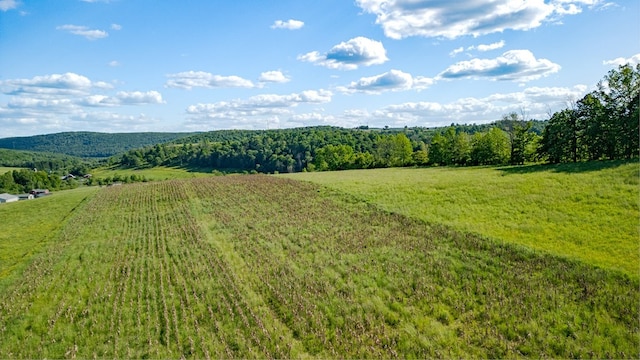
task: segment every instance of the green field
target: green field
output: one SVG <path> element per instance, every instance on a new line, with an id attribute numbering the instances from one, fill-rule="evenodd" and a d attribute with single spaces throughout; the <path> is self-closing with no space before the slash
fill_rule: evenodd
<path id="1" fill-rule="evenodd" d="M 100 168 L 92 170 L 92 176 L 95 178 L 104 178 L 118 176 L 124 176 L 128 177 L 132 175 L 146 178 L 147 180 L 154 181 L 173 179 L 192 178 L 212 175 L 201 172 L 192 172 L 182 168 L 164 167 L 152 167 L 154 168 L 142 169 L 122 169 L 118 168 L 114 169 L 110 168 Z"/>
<path id="2" fill-rule="evenodd" d="M 640 332 L 638 325 L 640 296 L 638 279 L 619 272 L 493 240 L 385 210 L 344 193 L 318 185 L 270 176 L 225 176 L 131 184 L 88 191 L 86 201 L 77 200 L 74 211 L 49 232 L 26 236 L 9 222 L 17 248 L 0 248 L 15 254 L 31 247 L 27 237 L 50 235 L 0 288 L 0 358 L 301 358 L 469 358 L 542 357 L 565 358 L 637 358 Z M 15 204 L 12 212 L 37 224 L 48 216 L 57 202 L 32 202 L 43 206 L 38 213 L 25 212 Z M 528 174 L 510 174 L 514 181 Z"/>
<path id="3" fill-rule="evenodd" d="M 283 175 L 295 179 L 312 181 L 344 192 L 391 212 L 405 215 L 434 224 L 445 224 L 461 231 L 479 234 L 496 240 L 524 245 L 530 248 L 580 260 L 606 268 L 621 270 L 634 277 L 640 276 L 639 208 L 640 194 L 640 165 L 637 160 L 629 163 L 619 161 L 555 165 L 536 165 L 511 167 L 461 168 L 450 167 L 413 169 L 397 168 L 334 172 L 302 173 Z"/>
<path id="4" fill-rule="evenodd" d="M 0 217 L 3 229 L 0 233 L 0 292 L 9 280 L 14 279 L 22 268 L 29 263 L 34 255 L 44 251 L 55 243 L 57 234 L 73 216 L 77 215 L 76 211 L 82 203 L 88 201 L 99 189 L 85 187 L 72 190 L 54 192 L 49 196 L 41 198 L 4 204 L 0 204 Z"/>
<path id="5" fill-rule="evenodd" d="M 0 167 L 0 174 L 4 174 L 4 173 L 15 170 L 19 170 L 22 168 L 12 167 Z"/>

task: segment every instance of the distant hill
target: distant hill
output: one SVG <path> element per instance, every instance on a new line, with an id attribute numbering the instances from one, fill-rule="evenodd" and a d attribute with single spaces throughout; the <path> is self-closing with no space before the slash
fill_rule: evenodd
<path id="1" fill-rule="evenodd" d="M 49 171 L 70 171 L 81 167 L 88 164 L 88 162 L 78 157 L 68 155 L 44 152 L 16 150 L 4 149 L 0 148 L 0 166 L 25 168 Z"/>
<path id="2" fill-rule="evenodd" d="M 19 150 L 45 152 L 63 154 L 85 158 L 104 158 L 133 149 L 171 141 L 196 134 L 197 133 L 156 133 L 152 132 L 136 133 L 108 133 L 86 132 L 65 132 L 61 133 L 23 137 L 0 138 L 0 148 Z"/>

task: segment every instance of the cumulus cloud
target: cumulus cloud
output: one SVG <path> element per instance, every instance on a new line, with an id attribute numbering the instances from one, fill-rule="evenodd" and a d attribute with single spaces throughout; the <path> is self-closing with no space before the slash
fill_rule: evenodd
<path id="1" fill-rule="evenodd" d="M 234 128 L 251 128 L 255 122 L 265 122 L 269 121 L 272 123 L 279 122 L 281 117 L 289 117 L 293 116 L 292 109 L 300 105 L 318 105 L 330 102 L 333 95 L 331 91 L 322 90 L 309 90 L 286 95 L 268 94 L 264 94 L 251 97 L 247 99 L 240 99 L 229 101 L 223 101 L 215 103 L 201 103 L 189 106 L 186 111 L 189 116 L 189 124 L 204 123 L 209 124 L 210 121 L 224 122 L 226 126 Z"/>
<path id="2" fill-rule="evenodd" d="M 59 26 L 55 29 L 68 32 L 72 34 L 82 36 L 89 40 L 94 40 L 103 38 L 108 37 L 108 33 L 102 30 L 90 29 L 85 26 L 72 25 L 68 24 L 66 25 Z"/>
<path id="3" fill-rule="evenodd" d="M 0 81 L 0 90 L 10 98 L 6 104 L 0 104 L 0 118 L 5 119 L 3 123 L 16 129 L 25 126 L 32 126 L 39 127 L 39 133 L 46 129 L 65 130 L 64 124 L 68 124 L 73 117 L 84 116 L 91 116 L 94 108 L 117 108 L 123 106 L 134 106 L 158 104 L 164 103 L 162 96 L 158 91 L 119 91 L 113 94 L 113 85 L 100 81 L 93 81 L 85 76 L 72 73 L 37 76 L 29 79 L 12 79 Z"/>
<path id="4" fill-rule="evenodd" d="M 501 40 L 501 41 L 489 44 L 481 44 L 477 46 L 473 47 L 470 48 L 472 49 L 476 49 L 479 51 L 484 52 L 502 48 L 505 44 L 504 40 Z"/>
<path id="5" fill-rule="evenodd" d="M 311 52 L 298 56 L 298 60 L 309 62 L 332 69 L 347 70 L 356 70 L 360 65 L 364 66 L 379 65 L 389 60 L 386 55 L 386 50 L 381 42 L 364 37 L 357 37 L 334 46 L 325 54 L 321 54 L 317 51 Z"/>
<path id="6" fill-rule="evenodd" d="M 278 20 L 276 20 L 271 26 L 272 29 L 283 29 L 296 30 L 301 28 L 304 26 L 304 22 L 298 20 L 290 19 L 286 21 Z"/>
<path id="7" fill-rule="evenodd" d="M 635 65 L 640 63 L 640 53 L 634 55 L 629 58 L 618 57 L 618 58 L 610 60 L 607 60 L 603 61 L 603 65 L 610 65 L 619 66 L 627 64 Z"/>
<path id="8" fill-rule="evenodd" d="M 18 3 L 17 1 L 13 0 L 0 0 L 0 10 L 4 11 L 5 12 L 9 10 L 17 8 L 19 4 Z"/>
<path id="9" fill-rule="evenodd" d="M 122 26 L 118 24 L 114 24 L 116 23 L 112 24 L 111 24 L 110 28 L 117 31 L 122 29 Z"/>
<path id="10" fill-rule="evenodd" d="M 129 92 L 121 91 L 114 96 L 110 96 L 99 94 L 91 95 L 83 98 L 77 101 L 77 104 L 84 106 L 97 107 L 105 107 L 127 105 L 136 105 L 159 104 L 164 103 L 162 96 L 159 92 L 155 91 L 142 92 L 138 91 Z"/>
<path id="11" fill-rule="evenodd" d="M 166 75 L 170 79 L 165 83 L 165 87 L 186 89 L 188 90 L 199 87 L 204 88 L 232 88 L 236 87 L 245 88 L 251 88 L 255 87 L 252 81 L 236 76 L 227 76 L 215 75 L 207 72 L 199 71 L 190 71 Z"/>
<path id="12" fill-rule="evenodd" d="M 439 37 L 451 39 L 463 36 L 470 35 L 474 37 L 507 30 L 529 30 L 540 26 L 546 21 L 556 21 L 560 17 L 579 13 L 584 6 L 594 7 L 602 2 L 598 0 L 488 0 L 425 1 L 406 0 L 356 0 L 357 5 L 365 11 L 376 16 L 376 23 L 382 27 L 386 36 L 395 39 L 400 39 L 412 36 Z"/>
<path id="13" fill-rule="evenodd" d="M 112 67 L 116 67 L 121 65 L 121 63 L 115 60 L 108 62 L 108 65 Z"/>
<path id="14" fill-rule="evenodd" d="M 371 112 L 363 111 L 350 112 L 349 122 L 367 123 L 376 126 L 390 125 L 395 126 L 413 125 L 420 126 L 445 126 L 454 122 L 459 123 L 486 123 L 500 119 L 502 115 L 512 112 L 518 112 L 524 108 L 532 119 L 543 119 L 547 118 L 549 110 L 556 111 L 566 107 L 566 100 L 580 98 L 587 93 L 588 87 L 584 85 L 577 85 L 573 87 L 531 87 L 519 92 L 505 93 L 498 93 L 482 98 L 468 97 L 445 103 L 424 101 L 420 102 L 408 102 L 386 106 Z"/>
<path id="15" fill-rule="evenodd" d="M 507 80 L 525 82 L 537 79 L 559 71 L 561 66 L 546 59 L 536 59 L 534 55 L 528 50 L 511 50 L 494 59 L 474 59 L 467 61 L 462 61 L 452 65 L 438 75 L 438 78 L 447 79 L 472 78 L 487 78 L 495 80 Z"/>
<path id="16" fill-rule="evenodd" d="M 106 89 L 112 88 L 112 85 L 105 82 L 95 82 L 82 75 L 71 73 L 55 74 L 40 76 L 36 76 L 30 79 L 12 79 L 0 81 L 0 87 L 3 93 L 11 95 L 29 94 L 29 96 L 49 97 L 87 94 L 89 90 L 93 88 Z"/>
<path id="17" fill-rule="evenodd" d="M 339 87 L 338 90 L 345 93 L 353 93 L 360 92 L 372 94 L 379 94 L 383 92 L 390 91 L 419 90 L 425 89 L 436 82 L 434 79 L 420 76 L 414 78 L 411 74 L 393 69 L 385 73 L 370 77 L 364 77 L 355 82 L 351 82 L 347 87 Z"/>
<path id="18" fill-rule="evenodd" d="M 281 83 L 285 83 L 290 81 L 289 77 L 284 75 L 281 71 L 277 70 L 275 71 L 269 71 L 261 73 L 259 80 L 261 82 Z"/>

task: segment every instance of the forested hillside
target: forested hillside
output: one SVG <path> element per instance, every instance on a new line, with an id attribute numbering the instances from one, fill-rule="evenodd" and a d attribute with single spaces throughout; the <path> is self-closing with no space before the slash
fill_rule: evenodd
<path id="1" fill-rule="evenodd" d="M 170 141 L 195 134 L 193 133 L 107 133 L 85 132 L 65 132 L 61 133 L 23 137 L 0 138 L 0 148 L 10 149 L 57 153 L 86 158 L 105 158 L 128 150 Z"/>
<path id="2" fill-rule="evenodd" d="M 479 164 L 508 162 L 510 150 L 509 140 L 517 129 L 522 128 L 532 142 L 544 130 L 544 121 L 521 121 L 516 114 L 509 114 L 501 120 L 491 124 L 475 125 L 452 125 L 447 128 L 430 128 L 370 129 L 366 127 L 348 129 L 326 126 L 276 130 L 251 131 L 235 130 L 209 132 L 188 137 L 166 144 L 158 144 L 146 148 L 132 150 L 114 160 L 120 167 L 139 168 L 159 166 L 176 166 L 194 168 L 211 168 L 220 170 L 269 172 L 288 172 L 333 170 L 418 165 L 426 165 L 434 163 L 448 164 L 448 160 L 435 161 L 429 159 L 428 145 L 442 137 L 453 144 L 457 136 L 464 136 L 470 140 L 472 135 L 479 139 L 489 133 L 497 134 L 499 144 L 490 149 L 492 153 L 478 151 L 471 156 L 470 147 L 468 163 Z M 502 155 L 496 158 L 492 152 L 501 152 L 507 154 L 505 159 Z M 529 159 L 535 157 L 535 149 L 528 152 Z M 447 145 L 449 150 L 453 151 L 453 147 Z M 443 155 L 446 159 L 452 156 Z"/>
<path id="3" fill-rule="evenodd" d="M 90 162 L 77 157 L 61 154 L 43 152 L 27 151 L 0 149 L 0 166 L 13 167 L 19 167 L 32 169 L 35 168 L 41 170 L 61 173 L 66 172 L 72 172 L 80 175 L 84 175 L 83 171 L 88 169 Z"/>

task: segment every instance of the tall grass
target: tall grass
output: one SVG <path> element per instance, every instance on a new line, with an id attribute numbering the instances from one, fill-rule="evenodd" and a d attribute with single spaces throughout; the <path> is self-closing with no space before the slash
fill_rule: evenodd
<path id="1" fill-rule="evenodd" d="M 625 161 L 555 165 L 536 165 L 512 167 L 383 169 L 282 175 L 296 179 L 312 181 L 348 193 L 388 211 L 406 215 L 435 224 L 445 224 L 459 230 L 483 235 L 501 241 L 523 245 L 533 249 L 583 261 L 610 269 L 617 269 L 635 277 L 640 277 L 639 207 L 640 193 L 640 163 Z"/>
<path id="2" fill-rule="evenodd" d="M 524 357 L 583 358 L 638 358 L 639 281 L 624 274 L 467 233 L 400 214 L 387 212 L 343 193 L 313 184 L 267 176 L 232 176 L 163 181 L 104 188 L 79 207 L 51 237 L 51 245 L 30 260 L 18 279 L 0 290 L 0 358 L 369 358 L 503 358 Z"/>

